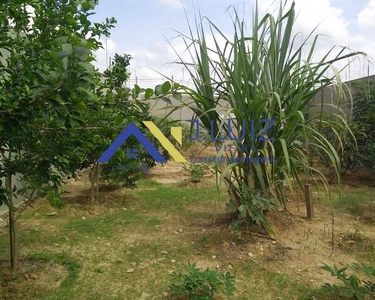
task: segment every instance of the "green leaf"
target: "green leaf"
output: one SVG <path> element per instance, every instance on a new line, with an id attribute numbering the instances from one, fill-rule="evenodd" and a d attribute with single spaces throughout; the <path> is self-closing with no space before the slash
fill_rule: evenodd
<path id="1" fill-rule="evenodd" d="M 233 221 L 231 225 L 232 230 L 239 231 L 237 230 L 241 230 L 241 225 L 239 221 Z"/>
<path id="2" fill-rule="evenodd" d="M 169 81 L 165 81 L 167 82 L 163 83 L 162 88 L 162 94 L 166 95 L 171 89 L 171 83 Z"/>
<path id="3" fill-rule="evenodd" d="M 64 57 L 62 60 L 62 64 L 64 71 L 67 71 L 68 69 L 69 60 L 68 57 Z"/>
<path id="4" fill-rule="evenodd" d="M 81 110 L 86 110 L 87 108 L 86 104 L 82 101 L 75 103 L 74 106 L 76 109 Z"/>
<path id="5" fill-rule="evenodd" d="M 95 95 L 88 89 L 81 86 L 80 85 L 77 89 L 76 87 L 76 91 L 80 92 L 80 97 L 79 101 L 86 100 L 93 100 L 95 97 Z M 72 101 L 75 101 L 75 99 L 72 99 Z"/>
<path id="6" fill-rule="evenodd" d="M 86 12 L 92 9 L 93 7 L 92 3 L 88 2 L 84 2 L 83 4 L 82 2 L 82 9 L 85 13 Z"/>
<path id="7" fill-rule="evenodd" d="M 46 89 L 42 87 L 40 87 L 35 89 L 34 88 L 32 95 L 32 99 L 35 100 L 39 97 L 44 95 Z"/>
<path id="8" fill-rule="evenodd" d="M 67 51 L 60 51 L 56 53 L 55 57 L 58 58 L 62 58 L 70 55 L 71 54 Z"/>
<path id="9" fill-rule="evenodd" d="M 182 101 L 182 94 L 177 92 L 174 92 L 173 95 L 173 97 L 179 101 Z"/>
<path id="10" fill-rule="evenodd" d="M 115 119 L 115 126 L 118 126 L 122 124 L 124 120 L 124 117 L 122 116 L 117 116 Z"/>
<path id="11" fill-rule="evenodd" d="M 140 85 L 135 84 L 134 87 L 135 94 L 138 96 L 141 90 L 142 89 L 138 86 Z"/>
<path id="12" fill-rule="evenodd" d="M 94 73 L 94 68 L 92 64 L 87 62 L 79 62 L 78 65 L 85 69 L 85 70 L 88 74 L 93 75 Z"/>
<path id="13" fill-rule="evenodd" d="M 172 103 L 170 99 L 166 97 L 161 97 L 160 99 L 164 101 L 165 102 L 166 102 L 171 105 Z"/>
<path id="14" fill-rule="evenodd" d="M 88 49 L 83 47 L 78 47 L 74 46 L 74 51 L 77 57 L 82 61 L 86 61 L 89 57 L 91 53 L 92 52 Z"/>
<path id="15" fill-rule="evenodd" d="M 70 44 L 67 43 L 62 45 L 61 44 L 62 52 L 68 53 L 66 54 L 71 55 L 73 51 L 73 46 Z"/>
<path id="16" fill-rule="evenodd" d="M 163 94 L 163 90 L 162 85 L 157 85 L 155 88 L 155 95 L 158 96 Z"/>
<path id="17" fill-rule="evenodd" d="M 149 88 L 147 90 L 146 88 L 145 95 L 145 99 L 149 99 L 154 93 L 153 89 Z"/>

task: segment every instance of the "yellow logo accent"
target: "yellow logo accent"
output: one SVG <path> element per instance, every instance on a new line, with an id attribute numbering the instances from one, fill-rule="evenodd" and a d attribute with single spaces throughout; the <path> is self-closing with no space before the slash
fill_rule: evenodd
<path id="1" fill-rule="evenodd" d="M 144 121 L 145 126 L 149 129 L 152 134 L 156 137 L 161 144 L 168 152 L 174 159 L 176 162 L 180 162 L 184 163 L 187 162 L 185 158 L 182 155 L 174 146 L 165 136 L 157 126 L 151 121 Z M 182 144 L 182 128 L 180 127 L 172 127 L 171 129 L 171 133 L 172 135 L 181 146 Z"/>

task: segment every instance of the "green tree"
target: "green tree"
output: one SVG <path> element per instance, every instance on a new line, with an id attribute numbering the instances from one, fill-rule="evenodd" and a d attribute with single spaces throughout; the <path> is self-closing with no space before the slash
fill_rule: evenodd
<path id="1" fill-rule="evenodd" d="M 74 172 L 81 162 L 80 154 L 66 132 L 72 132 L 85 125 L 88 106 L 98 106 L 101 100 L 94 94 L 97 74 L 93 66 L 94 52 L 101 47 L 100 36 L 109 36 L 109 31 L 115 23 L 114 18 L 108 19 L 103 23 L 92 23 L 89 18 L 98 1 L 93 0 L 63 0 L 59 1 L 45 0 L 21 0 L 17 1 L 1 1 L 0 6 L 0 50 L 1 54 L 0 65 L 0 135 L 1 177 L 5 177 L 5 190 L 1 189 L 0 204 L 5 203 L 10 207 L 9 215 L 12 270 L 17 269 L 18 255 L 15 212 L 13 197 L 17 189 L 11 180 L 16 172 L 39 188 L 56 189 L 64 175 Z M 77 154 L 74 161 L 71 160 L 73 153 Z"/>
<path id="2" fill-rule="evenodd" d="M 106 119 L 107 126 L 101 134 L 103 138 L 102 146 L 108 147 L 112 142 L 130 122 L 134 122 L 154 145 L 160 146 L 159 141 L 149 133 L 149 131 L 141 121 L 153 121 L 159 126 L 161 121 L 152 116 L 150 110 L 150 104 L 143 100 L 139 100 L 141 93 L 148 99 L 152 98 L 155 102 L 160 99 L 165 99 L 166 94 L 174 93 L 174 89 L 169 82 L 165 83 L 153 89 L 142 89 L 136 84 L 133 89 L 129 89 L 125 84 L 129 77 L 128 67 L 130 63 L 131 56 L 127 54 L 120 55 L 115 53 L 114 59 L 110 68 L 104 72 L 104 76 L 98 91 L 99 95 L 104 98 L 105 108 L 107 112 Z M 95 166 L 92 173 L 93 183 L 97 181 L 100 173 L 100 181 L 107 183 L 120 183 L 124 186 L 129 187 L 134 187 L 136 181 L 141 175 L 143 170 L 153 167 L 155 162 L 145 149 L 139 145 L 139 143 L 134 137 L 130 137 L 115 154 L 111 160 L 98 171 L 99 165 Z M 127 158 L 126 151 L 127 148 L 138 148 L 138 153 L 137 160 Z M 165 126 L 160 126 L 166 136 L 170 136 L 170 129 Z M 164 151 L 164 156 L 168 159 L 168 153 Z M 161 89 L 160 95 L 155 91 Z M 160 88 L 164 85 L 164 89 Z"/>
<path id="3" fill-rule="evenodd" d="M 121 89 L 130 76 L 130 73 L 128 72 L 128 68 L 130 64 L 130 61 L 132 57 L 128 54 L 126 54 L 120 55 L 116 53 L 109 69 L 104 72 L 105 78 L 106 80 L 108 85 L 113 89 Z"/>

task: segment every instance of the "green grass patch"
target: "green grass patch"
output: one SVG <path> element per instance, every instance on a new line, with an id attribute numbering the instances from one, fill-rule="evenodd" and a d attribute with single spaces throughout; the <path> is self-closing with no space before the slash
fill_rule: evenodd
<path id="1" fill-rule="evenodd" d="M 227 200 L 228 197 L 226 193 L 220 193 L 218 197 L 216 186 L 205 187 L 185 188 L 178 187 L 170 185 L 161 185 L 154 189 L 137 191 L 137 195 L 141 198 L 141 201 L 151 209 L 156 210 L 166 210 L 174 212 L 180 212 L 185 207 L 189 205 L 209 205 L 214 203 L 215 199 L 222 200 Z"/>
<path id="2" fill-rule="evenodd" d="M 106 214 L 94 217 L 86 218 L 85 219 L 79 218 L 71 219 L 65 226 L 65 230 L 71 233 L 75 233 L 84 235 L 100 237 L 107 237 L 115 231 L 118 226 L 125 226 L 133 221 L 137 219 L 138 212 L 132 211 L 128 211 L 126 212 L 122 212 Z"/>
<path id="3" fill-rule="evenodd" d="M 300 300 L 319 299 L 321 300 L 330 298 L 324 296 L 324 292 L 321 288 L 317 289 L 311 287 L 305 283 L 299 281 L 294 278 L 284 274 L 282 272 L 276 273 L 256 264 L 252 262 L 243 266 L 239 266 L 236 273 L 236 278 L 241 277 L 246 278 L 247 282 L 246 288 L 238 298 L 242 300 L 253 299 L 276 299 L 285 300 L 296 299 Z"/>
<path id="4" fill-rule="evenodd" d="M 169 299 L 165 294 L 168 290 L 170 271 L 183 271 L 183 265 L 188 261 L 197 262 L 215 269 L 218 264 L 220 269 L 235 274 L 237 293 L 232 299 L 328 299 L 320 288 L 314 288 L 308 285 L 309 273 L 290 274 L 281 269 L 280 272 L 267 262 L 239 260 L 222 249 L 223 241 L 236 243 L 232 251 L 241 251 L 256 241 L 244 239 L 227 230 L 217 231 L 210 227 L 217 192 L 215 185 L 207 187 L 182 187 L 175 185 L 162 185 L 151 180 L 141 180 L 137 188 L 125 193 L 137 199 L 124 205 L 108 206 L 95 204 L 94 214 L 89 214 L 90 205 L 67 204 L 66 208 L 55 217 L 46 217 L 44 212 L 49 211 L 43 203 L 41 210 L 37 207 L 32 211 L 44 211 L 35 217 L 39 220 L 28 227 L 29 219 L 33 219 L 32 213 L 21 214 L 19 236 L 21 253 L 32 253 L 25 256 L 29 260 L 51 262 L 62 266 L 66 269 L 55 287 L 38 289 L 33 281 L 27 281 L 22 294 L 27 294 L 30 289 L 36 288 L 30 295 L 36 299 L 50 300 L 71 299 L 142 299 L 144 293 L 148 294 L 150 299 Z M 348 212 L 353 208 L 353 213 L 365 213 L 352 205 L 358 204 L 355 197 L 360 196 L 360 203 L 373 203 L 371 196 L 374 190 L 350 189 L 344 192 L 340 200 L 335 191 L 332 204 L 336 209 Z M 347 234 L 348 238 L 357 242 L 344 251 L 361 261 L 371 262 L 375 256 L 375 247 L 371 247 L 369 240 L 356 233 Z M 0 234 L 0 259 L 5 260 L 9 259 L 8 236 L 6 229 L 4 234 Z M 228 196 L 224 190 L 219 196 L 219 202 L 227 202 Z M 75 260 L 76 254 L 85 258 L 79 262 Z M 220 205 L 220 213 L 224 213 L 224 205 Z M 229 270 L 225 270 L 229 263 L 234 267 Z M 64 249 L 67 252 L 55 253 L 59 249 Z M 114 197 L 122 197 L 121 190 Z M 60 266 L 56 272 L 62 271 Z M 177 232 L 180 227 L 183 231 Z"/>
<path id="5" fill-rule="evenodd" d="M 375 223 L 375 198 L 374 196 L 375 192 L 374 188 L 367 187 L 365 188 L 343 188 L 340 195 L 339 189 L 333 189 L 331 206 L 336 210 L 348 213 L 366 222 Z M 323 203 L 330 203 L 327 195 L 322 194 Z"/>
<path id="6" fill-rule="evenodd" d="M 81 264 L 70 257 L 69 254 L 62 252 L 64 253 L 32 253 L 27 255 L 27 259 L 34 260 L 38 260 L 51 261 L 64 267 L 69 271 L 68 275 L 61 284 L 61 288 L 70 288 L 74 284 L 78 277 L 81 268 Z"/>
<path id="7" fill-rule="evenodd" d="M 9 273 L 5 276 L 0 273 L 0 281 L 3 283 L 0 287 L 0 299 L 26 299 L 61 300 L 77 299 L 76 290 L 80 272 L 82 267 L 80 263 L 71 257 L 69 253 L 65 252 L 58 253 L 46 252 L 34 252 L 24 256 L 20 262 L 20 269 L 14 273 Z M 51 264 L 62 266 L 66 271 L 62 273 L 61 272 L 55 273 L 50 277 Z M 46 274 L 39 277 L 33 277 L 41 273 Z M 55 286 L 56 280 L 58 289 Z"/>

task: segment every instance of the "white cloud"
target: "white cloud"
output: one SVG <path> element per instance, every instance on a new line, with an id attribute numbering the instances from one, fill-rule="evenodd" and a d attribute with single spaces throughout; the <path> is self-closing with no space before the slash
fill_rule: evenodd
<path id="1" fill-rule="evenodd" d="M 171 44 L 166 41 L 162 42 L 158 40 L 152 40 L 146 48 L 134 49 L 129 52 L 133 58 L 131 61 L 130 70 L 132 74 L 129 82 L 129 86 L 133 86 L 138 78 L 138 84 L 142 87 L 153 87 L 171 78 L 176 82 L 193 88 L 193 83 L 188 72 L 183 65 L 179 64 L 180 61 L 178 57 L 179 56 L 186 62 L 192 62 L 192 57 L 182 39 L 177 38 L 169 41 Z M 215 49 L 215 44 L 212 34 L 207 34 L 206 36 L 208 48 Z M 217 41 L 221 48 L 224 48 L 225 44 L 225 39 L 221 36 L 217 36 Z M 211 53 L 210 58 L 217 59 L 215 55 Z M 193 56 L 195 50 L 191 49 Z"/>
<path id="2" fill-rule="evenodd" d="M 131 74 L 130 80 L 127 84 L 132 87 L 137 81 L 142 88 L 153 87 L 172 77 L 179 83 L 187 85 L 189 84 L 188 80 L 190 79 L 187 75 L 182 66 L 172 63 L 177 60 L 177 56 L 171 47 L 167 42 L 161 42 L 158 40 L 151 40 L 147 47 L 135 48 L 125 51 L 122 50 L 111 38 L 106 41 L 101 39 L 104 49 L 100 49 L 95 53 L 96 59 L 95 66 L 101 71 L 107 70 L 107 57 L 109 59 L 114 56 L 115 53 L 129 53 L 132 57 L 130 64 L 129 70 Z M 176 40 L 171 42 L 178 53 L 183 53 L 185 49 L 185 45 L 181 42 Z"/>
<path id="3" fill-rule="evenodd" d="M 327 53 L 333 45 L 346 46 L 353 50 L 358 51 L 366 52 L 369 58 L 375 57 L 375 36 L 371 33 L 375 31 L 375 24 L 373 21 L 375 17 L 375 0 L 370 0 L 365 9 L 358 14 L 356 24 L 359 29 L 355 34 L 348 29 L 351 24 L 349 20 L 344 17 L 343 10 L 334 6 L 333 3 L 339 6 L 339 1 L 325 0 L 296 0 L 296 10 L 298 14 L 296 23 L 295 32 L 302 32 L 305 38 L 318 25 L 319 25 L 315 33 L 321 35 L 314 57 L 317 60 Z M 374 66 L 369 65 L 366 59 L 359 55 L 353 64 L 347 69 L 341 75 L 344 80 L 367 76 L 368 72 L 368 67 L 370 67 L 370 74 L 375 72 Z M 272 0 L 265 0 L 260 3 L 260 8 L 263 13 L 272 6 L 272 3 L 279 3 Z M 334 65 L 339 69 L 343 68 L 349 61 L 345 60 Z"/>
<path id="4" fill-rule="evenodd" d="M 128 84 L 131 86 L 136 83 L 136 77 L 138 80 L 138 84 L 143 87 L 153 87 L 172 77 L 175 81 L 187 85 L 189 79 L 183 71 L 183 67 L 174 63 L 177 59 L 177 56 L 171 47 L 167 42 L 162 42 L 156 40 L 150 41 L 149 45 L 143 49 L 133 49 L 130 53 L 133 58 L 131 61 L 130 70 L 132 74 L 130 82 Z M 181 54 L 186 48 L 182 42 L 173 41 L 173 47 Z"/>
<path id="5" fill-rule="evenodd" d="M 109 58 L 114 56 L 115 53 L 119 50 L 118 46 L 114 41 L 110 39 L 105 39 L 107 40 L 100 40 L 102 44 L 103 48 L 104 49 L 101 49 L 97 50 L 95 54 L 96 58 L 95 66 L 101 71 L 102 71 L 106 70 L 109 64 Z"/>
<path id="6" fill-rule="evenodd" d="M 305 38 L 318 26 L 315 32 L 316 35 L 317 33 L 326 35 L 328 39 L 338 40 L 349 35 L 348 27 L 349 23 L 344 17 L 342 9 L 333 7 L 330 0 L 316 0 L 312 1 L 308 0 L 297 0 L 295 3 L 296 16 L 297 18 L 294 30 L 294 33 L 301 32 Z M 278 12 L 278 1 L 268 0 L 260 1 L 260 9 L 263 14 L 269 11 L 275 11 L 275 16 Z M 289 9 L 292 1 L 288 1 L 286 9 Z M 328 44 L 332 45 L 332 41 L 325 40 L 324 42 Z"/>
<path id="7" fill-rule="evenodd" d="M 370 0 L 367 6 L 359 13 L 357 18 L 358 26 L 361 32 L 365 34 L 373 34 L 375 31 L 375 21 L 374 23 L 375 15 L 375 0 Z"/>
<path id="8" fill-rule="evenodd" d="M 175 8 L 183 8 L 183 0 L 158 0 L 158 4 L 159 3 L 163 5 L 165 5 Z"/>
<path id="9" fill-rule="evenodd" d="M 296 10 L 298 15 L 295 32 L 303 32 L 305 38 L 320 22 L 316 33 L 323 34 L 314 55 L 315 60 L 319 60 L 333 45 L 348 46 L 352 49 L 365 52 L 371 57 L 375 57 L 375 35 L 371 34 L 375 31 L 375 0 L 369 0 L 365 8 L 359 13 L 357 18 L 350 20 L 346 19 L 342 9 L 335 7 L 335 5 L 339 5 L 339 1 L 329 0 L 296 0 Z M 143 87 L 153 87 L 162 82 L 163 78 L 158 72 L 168 77 L 173 76 L 176 81 L 184 84 L 188 84 L 190 79 L 186 70 L 184 71 L 182 66 L 170 63 L 175 61 L 177 57 L 173 50 L 167 42 L 160 42 L 161 32 L 160 36 L 156 37 L 145 47 L 134 47 L 125 51 L 119 48 L 114 41 L 108 39 L 108 56 L 113 56 L 115 52 L 121 53 L 125 52 L 130 53 L 133 57 L 130 68 L 132 74 L 130 84 L 132 86 L 135 82 L 135 77 L 138 77 L 138 83 Z M 368 63 L 363 57 L 359 57 L 342 75 L 344 80 L 367 76 L 368 68 Z M 187 58 L 186 47 L 181 40 L 173 40 L 173 45 L 177 52 Z M 97 64 L 103 71 L 106 65 L 105 50 L 101 50 L 97 52 Z M 272 11 L 271 3 L 279 3 L 278 1 L 270 0 L 259 1 L 261 12 Z M 177 5 L 181 5 L 181 0 L 158 0 L 160 4 Z M 349 61 L 344 61 L 336 65 L 339 69 L 345 66 Z M 213 46 L 212 36 L 207 35 L 209 46 Z M 370 74 L 375 73 L 375 67 L 370 64 Z M 353 28 L 358 28 L 357 32 L 352 32 Z M 226 31 L 231 28 L 220 28 Z"/>

